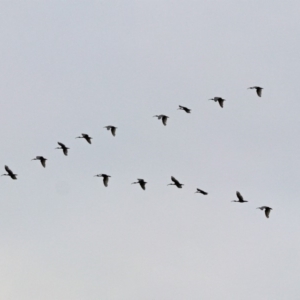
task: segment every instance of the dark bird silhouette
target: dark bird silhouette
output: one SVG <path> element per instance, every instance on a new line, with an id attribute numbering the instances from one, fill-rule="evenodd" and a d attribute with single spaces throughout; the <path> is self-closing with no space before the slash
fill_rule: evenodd
<path id="1" fill-rule="evenodd" d="M 176 188 L 183 188 L 181 187 L 185 184 L 181 184 L 175 177 L 171 176 L 171 180 L 174 182 L 167 185 L 174 185 L 178 187 Z"/>
<path id="2" fill-rule="evenodd" d="M 248 202 L 246 199 L 245 201 L 243 197 L 240 193 L 240 192 L 237 191 L 236 193 L 238 200 L 233 200 L 230 202 L 237 202 L 241 203 Z"/>
<path id="3" fill-rule="evenodd" d="M 47 159 L 42 156 L 35 156 L 37 157 L 31 160 L 39 160 L 44 168 L 46 167 L 46 161 Z"/>
<path id="4" fill-rule="evenodd" d="M 2 176 L 9 176 L 13 179 L 16 180 L 17 179 L 16 175 L 17 177 L 17 174 L 14 174 L 7 165 L 5 165 L 5 169 L 7 172 L 7 174 L 2 174 Z"/>
<path id="5" fill-rule="evenodd" d="M 180 105 L 179 106 L 178 110 L 183 110 L 187 113 L 191 113 L 191 109 L 188 108 Z"/>
<path id="6" fill-rule="evenodd" d="M 111 131 L 112 135 L 115 136 L 117 127 L 113 126 L 109 125 L 111 126 L 107 126 L 103 127 L 106 128 L 106 129 Z"/>
<path id="7" fill-rule="evenodd" d="M 166 127 L 167 123 L 167 120 L 169 117 L 165 115 L 156 115 L 152 117 L 157 117 L 159 121 L 161 118 L 163 125 L 165 125 Z"/>
<path id="8" fill-rule="evenodd" d="M 272 209 L 272 208 L 265 206 L 261 206 L 263 207 L 258 207 L 257 209 L 265 210 L 265 214 L 268 219 L 270 214 L 270 213 Z"/>
<path id="9" fill-rule="evenodd" d="M 93 177 L 103 177 L 103 183 L 106 188 L 108 185 L 109 177 L 112 177 L 110 175 L 102 174 L 98 174 Z"/>
<path id="10" fill-rule="evenodd" d="M 198 188 L 197 187 L 197 191 L 194 193 L 200 193 L 204 195 L 207 195 L 208 193 Z"/>
<path id="11" fill-rule="evenodd" d="M 66 155 L 67 157 L 68 153 L 68 149 L 71 149 L 67 147 L 62 143 L 58 142 L 58 146 L 59 145 L 61 146 L 54 149 L 62 149 L 65 156 Z"/>
<path id="12" fill-rule="evenodd" d="M 91 143 L 91 141 L 92 137 L 91 137 L 87 134 L 82 133 L 82 136 L 76 137 L 77 138 L 84 138 L 90 145 Z"/>
<path id="13" fill-rule="evenodd" d="M 212 100 L 219 103 L 219 104 L 223 109 L 223 104 L 225 100 L 226 102 L 226 100 L 220 97 L 215 97 L 211 99 L 208 100 Z"/>
<path id="14" fill-rule="evenodd" d="M 146 183 L 143 179 L 136 179 L 139 181 L 131 183 L 134 184 L 140 184 L 141 187 L 144 191 L 146 189 L 146 185 L 147 181 Z"/>
<path id="15" fill-rule="evenodd" d="M 247 88 L 250 89 L 256 89 L 256 92 L 259 97 L 261 97 L 262 93 L 262 89 L 264 89 L 262 87 L 254 86 L 252 87 Z"/>

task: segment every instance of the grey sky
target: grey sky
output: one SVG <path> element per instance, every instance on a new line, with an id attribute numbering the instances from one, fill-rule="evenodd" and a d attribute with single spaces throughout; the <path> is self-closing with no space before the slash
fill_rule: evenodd
<path id="1" fill-rule="evenodd" d="M 296 1 L 163 1 L 4 1 L 0 2 L 0 64 L 1 134 L 0 169 L 7 165 L 19 176 L 17 181 L 1 176 L 0 225 L 0 299 L 19 300 L 97 300 L 154 300 L 210 299 L 219 300 L 267 300 L 298 299 L 300 295 L 299 276 L 300 264 L 299 179 L 300 175 L 299 146 L 299 72 L 300 68 L 299 15 L 300 3 Z M 71 148 L 68 157 L 55 148 L 59 140 Z M 269 204 L 273 209 L 269 220 L 256 207 Z M 100 179 L 92 176 L 99 173 L 112 175 L 107 189 Z M 167 185 L 172 175 L 186 185 L 181 189 Z M 48 157 L 46 170 L 36 161 L 29 161 L 37 155 Z M 238 189 L 249 203 L 231 203 Z M 246 88 L 254 85 L 264 87 L 262 98 Z M 148 182 L 146 191 L 131 183 L 142 177 Z M 93 137 L 92 146 L 81 139 L 74 138 L 84 132 Z M 152 115 L 165 114 L 170 117 L 166 127 Z M 225 97 L 224 109 L 209 99 L 216 96 Z M 118 127 L 115 138 L 103 126 L 114 125 Z M 190 115 L 177 110 L 179 104 L 193 109 Z M 208 196 L 194 194 L 197 187 L 208 191 Z"/>

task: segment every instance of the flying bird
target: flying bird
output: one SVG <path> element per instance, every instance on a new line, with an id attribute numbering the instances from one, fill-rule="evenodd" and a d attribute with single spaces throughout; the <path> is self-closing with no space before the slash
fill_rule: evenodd
<path id="1" fill-rule="evenodd" d="M 259 97 L 261 97 L 262 93 L 262 89 L 264 89 L 262 87 L 254 86 L 252 87 L 247 88 L 250 89 L 256 89 L 256 92 Z"/>
<path id="2" fill-rule="evenodd" d="M 161 118 L 163 125 L 165 125 L 166 127 L 167 123 L 167 120 L 169 117 L 165 115 L 156 115 L 152 117 L 157 117 L 159 121 Z"/>
<path id="3" fill-rule="evenodd" d="M 69 155 L 68 154 L 68 149 L 71 149 L 67 147 L 62 143 L 58 142 L 58 146 L 59 145 L 61 146 L 54 149 L 62 149 L 65 156 Z"/>
<path id="4" fill-rule="evenodd" d="M 265 210 L 265 214 L 268 219 L 270 214 L 270 213 L 272 209 L 272 208 L 265 206 L 261 206 L 263 207 L 258 207 L 257 209 Z"/>
<path id="5" fill-rule="evenodd" d="M 107 126 L 103 127 L 106 128 L 106 129 L 111 131 L 112 135 L 115 136 L 117 127 L 113 126 L 109 125 L 111 126 Z"/>
<path id="6" fill-rule="evenodd" d="M 223 109 L 223 104 L 225 100 L 226 102 L 226 100 L 220 97 L 215 97 L 211 99 L 208 100 L 212 100 L 219 103 L 219 104 Z"/>
<path id="7" fill-rule="evenodd" d="M 91 141 L 92 137 L 91 137 L 87 134 L 82 133 L 82 136 L 76 137 L 77 138 L 84 138 L 90 145 L 91 143 Z"/>
<path id="8" fill-rule="evenodd" d="M 42 156 L 35 156 L 37 157 L 31 160 L 39 160 L 44 168 L 46 167 L 46 161 L 47 159 Z"/>
<path id="9" fill-rule="evenodd" d="M 13 171 L 11 171 L 9 167 L 6 165 L 5 164 L 5 169 L 7 172 L 7 174 L 2 174 L 2 176 L 9 176 L 13 179 L 16 180 L 17 178 L 17 176 L 16 178 L 17 174 L 14 174 Z"/>
<path id="10" fill-rule="evenodd" d="M 181 187 L 185 184 L 181 184 L 175 177 L 171 176 L 171 180 L 174 182 L 167 185 L 174 185 L 178 187 L 176 188 L 183 188 Z"/>
<path id="11" fill-rule="evenodd" d="M 197 191 L 194 193 L 200 193 L 204 195 L 207 195 L 208 193 L 198 188 L 197 187 Z"/>
<path id="12" fill-rule="evenodd" d="M 103 183 L 106 188 L 108 185 L 109 177 L 112 177 L 110 175 L 102 174 L 98 174 L 93 177 L 103 177 Z"/>
<path id="13" fill-rule="evenodd" d="M 191 109 L 188 108 L 180 105 L 179 106 L 178 110 L 183 110 L 187 113 L 191 113 Z"/>
<path id="14" fill-rule="evenodd" d="M 237 202 L 241 203 L 248 202 L 246 199 L 245 201 L 243 197 L 240 193 L 240 192 L 237 191 L 236 193 L 238 200 L 233 200 L 230 202 Z"/>
<path id="15" fill-rule="evenodd" d="M 146 189 L 146 185 L 147 181 L 146 183 L 143 179 L 136 179 L 139 181 L 131 183 L 134 184 L 140 184 L 141 187 L 144 191 Z"/>

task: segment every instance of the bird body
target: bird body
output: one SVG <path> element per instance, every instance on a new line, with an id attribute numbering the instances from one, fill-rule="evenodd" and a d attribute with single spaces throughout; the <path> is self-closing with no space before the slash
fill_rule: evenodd
<path id="1" fill-rule="evenodd" d="M 270 214 L 270 213 L 272 209 L 273 208 L 271 208 L 267 206 L 261 206 L 263 207 L 259 207 L 256 209 L 265 210 L 265 214 L 268 219 Z"/>
<path id="2" fill-rule="evenodd" d="M 211 99 L 208 100 L 212 100 L 219 103 L 219 104 L 223 109 L 223 104 L 225 100 L 226 102 L 226 100 L 220 97 L 215 97 Z"/>
<path id="3" fill-rule="evenodd" d="M 91 143 L 91 141 L 92 137 L 91 137 L 87 134 L 82 133 L 82 136 L 76 137 L 77 138 L 84 138 L 90 145 Z"/>
<path id="4" fill-rule="evenodd" d="M 14 174 L 12 170 L 10 170 L 10 168 L 6 165 L 5 164 L 5 169 L 7 172 L 7 174 L 2 174 L 2 176 L 10 176 L 12 179 L 17 180 L 17 174 Z"/>
<path id="5" fill-rule="evenodd" d="M 254 86 L 252 87 L 247 88 L 250 89 L 255 89 L 258 96 L 261 97 L 262 93 L 262 89 L 264 89 L 262 87 Z"/>
<path id="6" fill-rule="evenodd" d="M 117 127 L 109 125 L 110 126 L 106 126 L 103 128 L 107 128 L 106 129 L 111 131 L 112 135 L 115 136 Z"/>
<path id="7" fill-rule="evenodd" d="M 46 161 L 47 159 L 42 156 L 35 156 L 37 157 L 31 160 L 39 160 L 44 168 L 46 167 Z"/>
<path id="8" fill-rule="evenodd" d="M 152 117 L 157 117 L 159 121 L 161 118 L 163 125 L 165 125 L 166 127 L 167 123 L 167 120 L 169 117 L 165 115 L 156 115 Z"/>
<path id="9" fill-rule="evenodd" d="M 185 184 L 181 184 L 175 177 L 171 176 L 171 180 L 174 182 L 167 185 L 174 185 L 178 188 L 183 188 L 181 187 Z"/>
<path id="10" fill-rule="evenodd" d="M 188 108 L 180 105 L 179 106 L 178 110 L 183 110 L 187 113 L 191 113 L 191 109 Z"/>
<path id="11" fill-rule="evenodd" d="M 143 179 L 136 179 L 139 181 L 131 183 L 134 184 L 140 184 L 141 187 L 144 191 L 146 189 L 146 185 L 147 181 L 146 183 Z"/>
<path id="12" fill-rule="evenodd" d="M 195 193 L 200 193 L 204 195 L 207 195 L 208 193 L 198 188 L 197 189 Z"/>
<path id="13" fill-rule="evenodd" d="M 240 194 L 240 192 L 237 191 L 236 193 L 238 200 L 232 200 L 232 202 L 244 203 L 249 201 L 245 200 L 244 200 L 243 196 Z"/>
<path id="14" fill-rule="evenodd" d="M 109 177 L 112 177 L 110 175 L 104 174 L 98 174 L 93 177 L 103 177 L 103 183 L 106 188 L 108 185 Z"/>

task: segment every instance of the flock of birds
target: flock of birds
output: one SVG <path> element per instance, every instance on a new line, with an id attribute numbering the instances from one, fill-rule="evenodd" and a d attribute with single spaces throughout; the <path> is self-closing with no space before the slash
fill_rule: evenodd
<path id="1" fill-rule="evenodd" d="M 2 174 L 2 176 L 8 176 L 15 180 L 17 179 L 17 175 L 6 165 L 5 166 L 6 174 Z M 105 174 L 98 174 L 93 177 L 102 177 L 104 186 L 106 187 L 108 186 L 109 178 L 112 176 Z M 66 157 L 70 148 L 69 148 L 61 142 L 57 142 L 60 147 L 54 149 L 61 149 Z M 247 199 L 246 201 L 238 190 L 236 193 L 238 200 L 232 200 L 232 202 L 243 203 L 249 202 Z M 178 188 L 182 188 L 184 184 L 180 183 L 174 176 L 171 176 L 172 183 L 167 185 L 173 185 Z M 160 119 L 165 127 L 167 124 L 168 116 L 162 114 L 153 116 L 158 118 L 159 121 Z M 131 184 L 139 184 L 142 189 L 146 191 L 146 186 L 147 182 L 143 179 L 137 179 L 137 181 Z M 268 219 L 272 209 L 271 207 L 265 206 L 261 206 L 256 209 L 265 210 L 265 215 Z M 47 159 L 42 156 L 37 156 L 31 160 L 39 160 L 44 168 L 46 167 L 46 163 Z M 222 109 L 226 100 L 220 97 L 213 97 L 215 98 L 209 99 L 219 103 Z M 116 134 L 117 127 L 111 125 L 103 127 L 110 131 L 113 136 L 117 135 Z M 82 133 L 81 136 L 75 138 L 82 138 L 86 140 L 90 145 L 92 142 L 92 138 L 88 134 Z M 263 88 L 258 86 L 254 86 L 247 89 L 255 89 L 258 96 L 261 97 Z M 179 106 L 178 110 L 182 110 L 187 113 L 191 113 L 191 109 L 180 105 Z M 201 189 L 197 188 L 195 193 L 199 193 L 203 195 L 208 195 L 208 193 Z"/>

